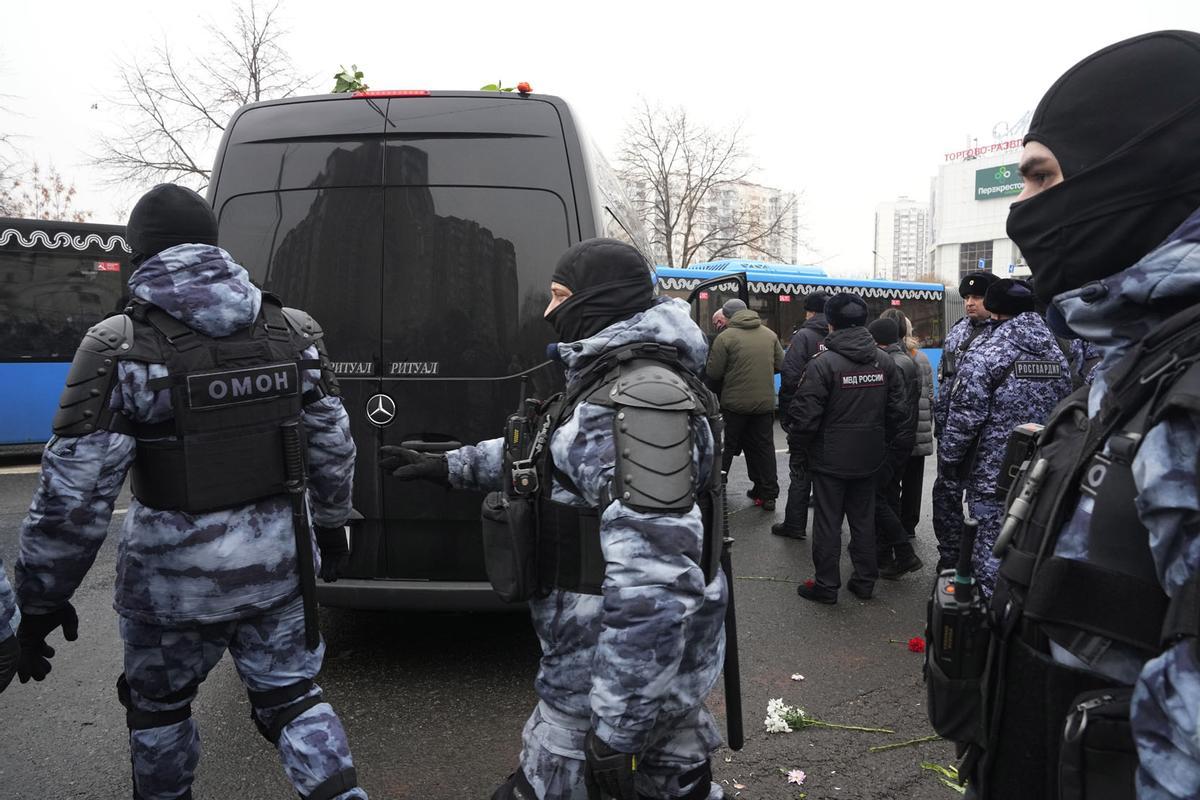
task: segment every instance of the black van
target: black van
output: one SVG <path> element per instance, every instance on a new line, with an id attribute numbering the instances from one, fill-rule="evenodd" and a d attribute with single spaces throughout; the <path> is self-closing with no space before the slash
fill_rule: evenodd
<path id="1" fill-rule="evenodd" d="M 478 494 L 392 480 L 376 466 L 378 447 L 391 443 L 434 452 L 499 436 L 522 394 L 547 397 L 561 381 L 561 370 L 546 363 L 545 346 L 555 336 L 542 317 L 555 260 L 571 243 L 610 232 L 619 201 L 601 199 L 614 185 L 600 160 L 593 159 L 566 103 L 557 97 L 483 92 L 405 91 L 295 98 L 247 105 L 234 113 L 220 145 L 208 194 L 220 222 L 220 242 L 261 286 L 313 315 L 325 330 L 358 449 L 349 566 L 342 581 L 318 586 L 325 605 L 365 608 L 485 609 L 502 607 L 487 583 L 482 558 Z"/>

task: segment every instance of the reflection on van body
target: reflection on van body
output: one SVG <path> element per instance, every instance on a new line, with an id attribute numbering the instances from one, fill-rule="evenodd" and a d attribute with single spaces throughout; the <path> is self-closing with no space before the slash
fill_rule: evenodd
<path id="1" fill-rule="evenodd" d="M 435 450 L 495 437 L 519 400 L 523 375 L 528 395 L 549 396 L 562 380 L 559 368 L 542 366 L 553 329 L 541 319 L 556 258 L 573 242 L 601 234 L 580 142 L 566 105 L 554 98 L 499 97 L 490 93 L 437 93 L 432 97 L 377 100 L 332 96 L 252 105 L 235 114 L 222 145 L 209 194 L 220 221 L 220 242 L 268 290 L 312 314 L 324 328 L 360 455 L 356 473 L 351 559 L 346 580 L 321 587 L 323 602 L 357 606 L 488 607 L 498 605 L 485 582 L 479 528 L 479 494 L 395 482 L 378 470 L 375 455 L 382 444 L 418 443 Z M 395 416 L 380 426 L 367 418 L 367 402 L 381 393 L 395 403 Z"/>

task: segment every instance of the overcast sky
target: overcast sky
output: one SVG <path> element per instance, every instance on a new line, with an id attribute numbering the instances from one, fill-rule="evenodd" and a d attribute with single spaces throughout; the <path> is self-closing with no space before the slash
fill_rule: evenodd
<path id="1" fill-rule="evenodd" d="M 875 203 L 905 195 L 927 202 L 930 181 L 947 152 L 991 142 L 996 124 L 1018 120 L 1065 69 L 1099 47 L 1132 35 L 1164 28 L 1200 29 L 1200 2 L 1193 0 L 992 3 L 956 2 L 660 2 L 388 2 L 321 3 L 283 0 L 290 52 L 301 72 L 316 76 L 314 90 L 327 92 L 339 64 L 357 63 L 373 88 L 477 89 L 485 83 L 530 81 L 535 91 L 566 97 L 602 150 L 611 157 L 638 96 L 682 107 L 715 126 L 741 123 L 759 170 L 758 182 L 803 193 L 802 218 L 810 248 L 808 258 L 836 272 L 870 272 Z M 0 34 L 0 84 L 7 112 L 0 119 L 28 160 L 54 165 L 79 188 L 79 207 L 94 211 L 96 222 L 120 222 L 136 190 L 106 187 L 103 175 L 87 164 L 101 130 L 112 125 L 118 62 L 164 38 L 174 51 L 203 57 L 207 46 L 203 23 L 228 21 L 232 3 L 172 3 L 154 0 L 6 2 Z"/>

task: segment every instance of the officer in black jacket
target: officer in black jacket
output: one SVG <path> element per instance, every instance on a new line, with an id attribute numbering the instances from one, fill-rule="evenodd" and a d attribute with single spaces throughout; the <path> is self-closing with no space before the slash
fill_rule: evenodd
<path id="1" fill-rule="evenodd" d="M 833 331 L 825 341 L 827 349 L 810 360 L 789 411 L 789 446 L 793 452 L 804 452 L 813 477 L 815 506 L 813 551 L 816 579 L 797 587 L 801 598 L 829 604 L 836 603 L 840 580 L 840 527 L 845 515 L 851 530 L 850 552 L 855 571 L 847 584 L 850 591 L 862 600 L 872 598 L 878 573 L 874 525 L 875 475 L 890 449 L 907 452 L 913 445 L 913 428 L 905 426 L 908 416 L 903 380 L 891 356 L 880 350 L 866 327 L 867 307 L 860 295 L 839 292 L 826 301 L 825 314 Z"/>
<path id="2" fill-rule="evenodd" d="M 824 314 L 824 305 L 829 296 L 827 292 L 818 290 L 811 293 L 805 298 L 805 321 L 792 337 L 782 365 L 779 400 L 781 423 L 786 430 L 789 424 L 789 408 L 806 366 L 815 354 L 825 349 L 824 341 L 829 332 L 828 323 Z M 771 526 L 771 532 L 776 535 L 799 539 L 806 538 L 807 521 L 812 489 L 811 479 L 804 465 L 805 453 L 789 450 L 789 485 L 784 521 Z"/>
<path id="3" fill-rule="evenodd" d="M 875 518 L 879 575 L 887 579 L 894 579 L 903 574 L 920 569 L 924 565 L 916 555 L 900 516 L 901 477 L 911 453 L 911 447 L 900 448 L 900 443 L 907 437 L 897 437 L 876 475 Z M 904 426 L 906 431 L 911 430 L 915 441 L 921 386 L 921 378 L 916 363 L 899 345 L 900 329 L 895 319 L 881 318 L 871 323 L 868 328 L 880 349 L 891 357 L 900 373 L 905 390 L 906 408 L 908 415 Z"/>

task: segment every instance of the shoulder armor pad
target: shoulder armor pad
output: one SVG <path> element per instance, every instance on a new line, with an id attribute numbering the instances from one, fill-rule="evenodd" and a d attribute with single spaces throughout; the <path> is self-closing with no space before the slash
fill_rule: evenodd
<path id="1" fill-rule="evenodd" d="M 665 365 L 652 361 L 633 361 L 622 366 L 616 379 L 609 390 L 609 399 L 612 404 L 619 406 L 656 409 L 667 411 L 693 411 L 699 406 L 694 393 L 685 380 Z"/>
<path id="2" fill-rule="evenodd" d="M 95 325 L 86 333 L 75 354 L 52 426 L 54 435 L 68 437 L 82 436 L 107 426 L 109 415 L 107 408 L 117 371 L 117 361 L 134 346 L 134 324 L 128 316 L 122 314 L 110 317 Z"/>
<path id="3" fill-rule="evenodd" d="M 287 307 L 283 307 L 283 313 L 288 324 L 294 333 L 305 341 L 306 346 L 323 337 L 323 330 L 313 317 L 303 310 Z"/>
<path id="4" fill-rule="evenodd" d="M 610 399 L 616 410 L 614 425 L 616 460 L 612 491 L 613 498 L 636 510 L 646 512 L 687 512 L 696 502 L 696 474 L 693 462 L 692 413 L 699 405 L 687 383 L 667 367 L 656 363 L 635 361 L 624 367 L 609 392 Z"/>

